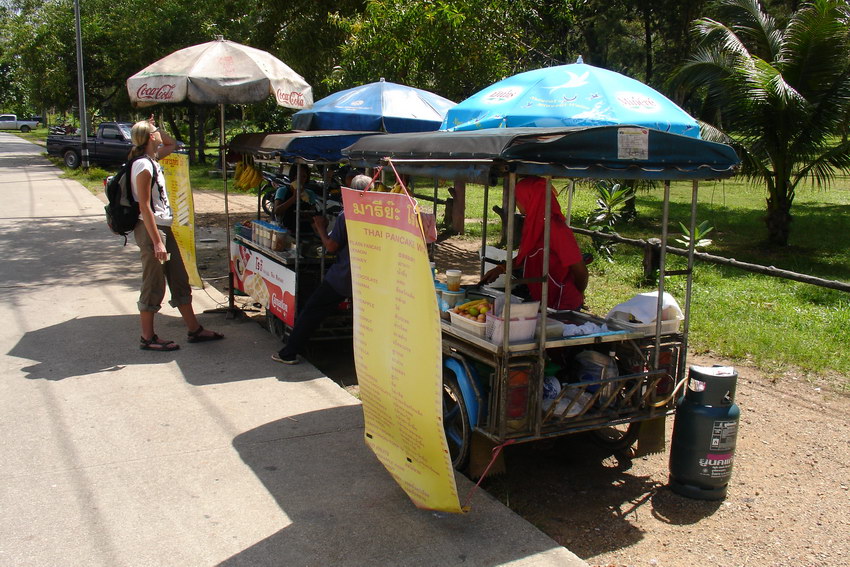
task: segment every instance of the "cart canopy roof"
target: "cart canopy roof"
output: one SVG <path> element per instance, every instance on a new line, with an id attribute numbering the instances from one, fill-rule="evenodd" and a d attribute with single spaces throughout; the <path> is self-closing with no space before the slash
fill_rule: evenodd
<path id="1" fill-rule="evenodd" d="M 392 134 L 361 139 L 342 151 L 353 165 L 367 166 L 376 165 L 389 157 L 399 171 L 443 178 L 483 179 L 508 172 L 571 178 L 717 179 L 733 175 L 740 161 L 733 149 L 726 145 L 642 127 L 618 125 L 614 126 L 563 128 L 499 128 L 454 132 L 431 132 L 412 134 Z"/>
<path id="2" fill-rule="evenodd" d="M 324 131 L 292 131 L 281 133 L 249 133 L 236 135 L 230 142 L 228 146 L 231 151 L 242 154 L 247 154 L 266 159 L 280 158 L 284 161 L 291 161 L 297 158 L 310 162 L 336 163 L 346 159 L 341 152 L 342 149 L 353 144 L 363 137 L 381 134 L 381 132 L 365 132 L 326 130 Z"/>

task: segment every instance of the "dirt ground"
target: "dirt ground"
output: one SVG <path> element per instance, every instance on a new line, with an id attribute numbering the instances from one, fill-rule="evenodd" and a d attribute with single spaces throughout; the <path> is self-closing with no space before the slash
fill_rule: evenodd
<path id="1" fill-rule="evenodd" d="M 736 401 L 742 412 L 732 477 L 727 497 L 721 501 L 689 500 L 668 489 L 668 460 L 673 418 L 667 420 L 667 451 L 635 459 L 608 457 L 586 438 L 579 435 L 557 441 L 506 448 L 506 473 L 484 480 L 482 487 L 552 538 L 594 566 L 617 567 L 741 566 L 834 567 L 850 564 L 850 396 L 831 390 L 832 381 L 817 382 L 791 371 L 775 376 L 741 362 L 690 354 L 688 365 L 733 365 L 739 373 Z M 199 265 L 202 276 L 219 289 L 226 289 L 227 266 L 224 248 L 224 207 L 222 194 L 195 192 Z M 327 375 L 356 392 L 351 345 L 341 345 L 331 360 L 324 349 L 307 357 Z M 460 239 L 449 239 L 438 248 L 438 265 L 457 265 L 471 247 Z M 256 200 L 237 194 L 228 200 L 232 223 L 256 216 Z M 250 299 L 240 298 L 240 303 L 250 308 Z"/>

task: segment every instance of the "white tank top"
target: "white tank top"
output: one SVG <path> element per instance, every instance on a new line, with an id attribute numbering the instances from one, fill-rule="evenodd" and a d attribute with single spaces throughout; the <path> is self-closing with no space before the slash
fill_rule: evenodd
<path id="1" fill-rule="evenodd" d="M 133 196 L 137 202 L 139 201 L 136 183 L 137 177 L 142 171 L 147 170 L 152 176 L 155 181 L 151 193 L 152 198 L 151 200 L 156 224 L 160 226 L 171 226 L 173 218 L 173 214 L 168 200 L 163 171 L 160 164 L 146 157 L 142 157 L 133 162 L 131 172 L 131 185 Z"/>

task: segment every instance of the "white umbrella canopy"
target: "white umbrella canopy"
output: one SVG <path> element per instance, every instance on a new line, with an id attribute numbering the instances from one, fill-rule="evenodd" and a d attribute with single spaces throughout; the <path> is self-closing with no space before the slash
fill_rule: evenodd
<path id="1" fill-rule="evenodd" d="M 199 104 L 243 104 L 260 102 L 273 95 L 278 105 L 296 109 L 310 108 L 313 102 L 312 89 L 303 78 L 284 63 L 267 52 L 220 38 L 214 41 L 185 48 L 172 53 L 141 70 L 127 80 L 128 95 L 135 106 L 140 107 L 163 103 L 177 103 L 186 100 Z"/>

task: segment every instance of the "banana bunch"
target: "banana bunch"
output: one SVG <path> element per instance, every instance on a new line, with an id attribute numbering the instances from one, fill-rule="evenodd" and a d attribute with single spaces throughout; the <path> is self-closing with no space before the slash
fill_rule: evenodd
<path id="1" fill-rule="evenodd" d="M 255 166 L 253 157 L 249 156 L 243 156 L 242 160 L 236 167 L 234 177 L 235 185 L 239 188 L 247 191 L 257 187 L 263 180 L 261 170 Z"/>
<path id="2" fill-rule="evenodd" d="M 486 297 L 485 299 L 480 299 L 469 301 L 453 308 L 452 311 L 457 314 L 478 322 L 486 322 L 486 313 L 492 310 L 493 306 Z"/>
<path id="3" fill-rule="evenodd" d="M 396 184 L 392 189 L 390 192 L 396 194 L 403 194 L 407 191 L 403 188 L 401 184 Z"/>

